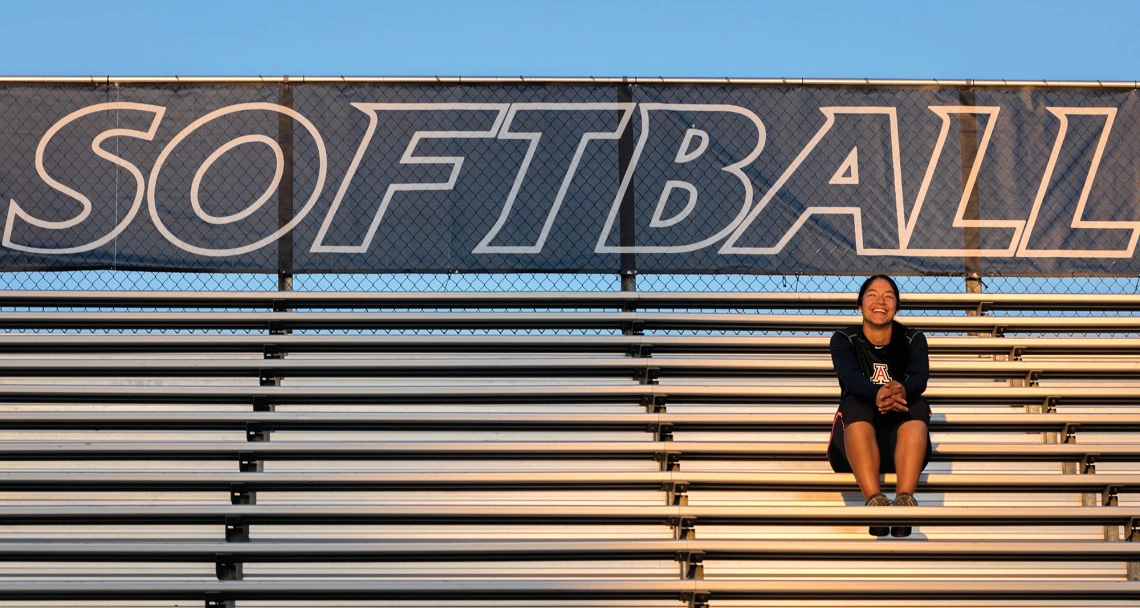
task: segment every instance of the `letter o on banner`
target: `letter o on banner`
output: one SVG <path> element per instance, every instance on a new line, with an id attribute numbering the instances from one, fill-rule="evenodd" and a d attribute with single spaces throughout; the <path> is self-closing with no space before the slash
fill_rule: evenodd
<path id="1" fill-rule="evenodd" d="M 247 254 L 275 241 L 293 229 L 314 207 L 323 189 L 328 168 L 326 147 L 316 127 L 302 115 L 291 108 L 271 103 L 255 102 L 232 105 L 216 110 L 194 121 L 175 136 L 159 155 L 150 174 L 148 186 L 148 206 L 155 226 L 165 238 L 184 250 L 201 256 L 218 257 Z M 304 127 L 315 140 L 319 157 L 319 170 L 312 194 L 290 222 L 272 234 L 253 243 L 238 247 L 223 249 L 210 249 L 196 246 L 177 238 L 161 221 L 157 208 L 156 195 L 158 179 L 163 165 L 181 142 L 201 127 L 222 116 L 249 111 L 265 111 L 281 113 L 290 116 Z M 214 152 L 196 172 L 191 194 L 194 211 L 199 218 L 211 224 L 231 223 L 248 216 L 266 203 L 280 180 L 284 159 L 276 142 L 264 136 L 243 136 L 225 143 Z M 273 186 L 243 211 L 223 217 L 212 216 L 205 213 L 198 201 L 198 187 L 203 174 L 226 151 L 246 143 L 259 143 L 267 145 L 274 151 L 277 162 Z"/>

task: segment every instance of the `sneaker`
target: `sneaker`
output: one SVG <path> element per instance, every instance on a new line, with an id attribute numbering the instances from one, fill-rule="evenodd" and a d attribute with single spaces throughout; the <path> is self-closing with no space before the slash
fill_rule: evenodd
<path id="1" fill-rule="evenodd" d="M 865 506 L 890 506 L 891 503 L 887 497 L 880 493 L 878 493 L 867 499 Z M 869 534 L 876 537 L 883 537 L 888 535 L 891 531 L 891 529 L 885 526 L 869 526 Z"/>
<path id="2" fill-rule="evenodd" d="M 907 493 L 898 493 L 893 503 L 893 506 L 904 506 L 909 507 L 918 506 L 917 502 L 911 494 Z M 890 530 L 891 536 L 901 538 L 910 536 L 912 532 L 912 526 L 892 526 Z"/>

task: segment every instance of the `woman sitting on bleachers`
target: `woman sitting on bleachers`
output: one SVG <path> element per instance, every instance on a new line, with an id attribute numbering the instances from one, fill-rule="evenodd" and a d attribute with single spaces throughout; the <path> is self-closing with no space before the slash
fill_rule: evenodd
<path id="1" fill-rule="evenodd" d="M 931 450 L 928 428 L 931 409 L 923 396 L 929 375 L 928 345 L 924 334 L 894 321 L 900 299 L 897 284 L 887 275 L 875 275 L 863 282 L 858 295 L 857 308 L 862 315 L 862 323 L 836 332 L 830 342 L 831 357 L 841 386 L 841 401 L 833 423 L 828 449 L 828 458 L 835 472 L 853 472 L 868 506 L 887 506 L 892 504 L 880 491 L 880 473 L 896 472 L 896 506 L 917 506 L 913 495 L 921 472 L 929 461 Z M 911 534 L 910 526 L 870 526 L 871 535 L 905 537 Z"/>

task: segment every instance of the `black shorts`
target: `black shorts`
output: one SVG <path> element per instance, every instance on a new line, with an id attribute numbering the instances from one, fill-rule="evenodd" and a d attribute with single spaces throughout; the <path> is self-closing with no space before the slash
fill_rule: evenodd
<path id="1" fill-rule="evenodd" d="M 907 402 L 908 412 L 893 411 L 887 414 L 880 414 L 874 404 L 860 399 L 852 395 L 848 395 L 842 398 L 839 408 L 834 418 L 826 456 L 835 472 L 848 473 L 853 471 L 846 457 L 843 431 L 846 425 L 859 421 L 870 422 L 875 430 L 880 453 L 880 473 L 895 473 L 894 455 L 898 429 L 903 423 L 913 420 L 920 420 L 928 424 L 931 414 L 929 403 L 925 398 L 920 397 Z M 928 430 L 926 455 L 923 464 L 923 469 L 928 464 L 932 453 L 932 449 Z"/>

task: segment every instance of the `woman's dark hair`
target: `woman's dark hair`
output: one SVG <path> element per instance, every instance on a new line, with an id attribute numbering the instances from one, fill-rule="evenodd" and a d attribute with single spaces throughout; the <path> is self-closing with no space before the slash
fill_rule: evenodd
<path id="1" fill-rule="evenodd" d="M 896 312 L 901 306 L 901 300 L 899 290 L 895 281 L 890 277 L 884 274 L 877 274 L 867 278 L 862 284 L 859 290 L 857 300 L 857 309 L 861 307 L 863 296 L 873 281 L 877 279 L 883 279 L 888 282 L 896 298 Z"/>

